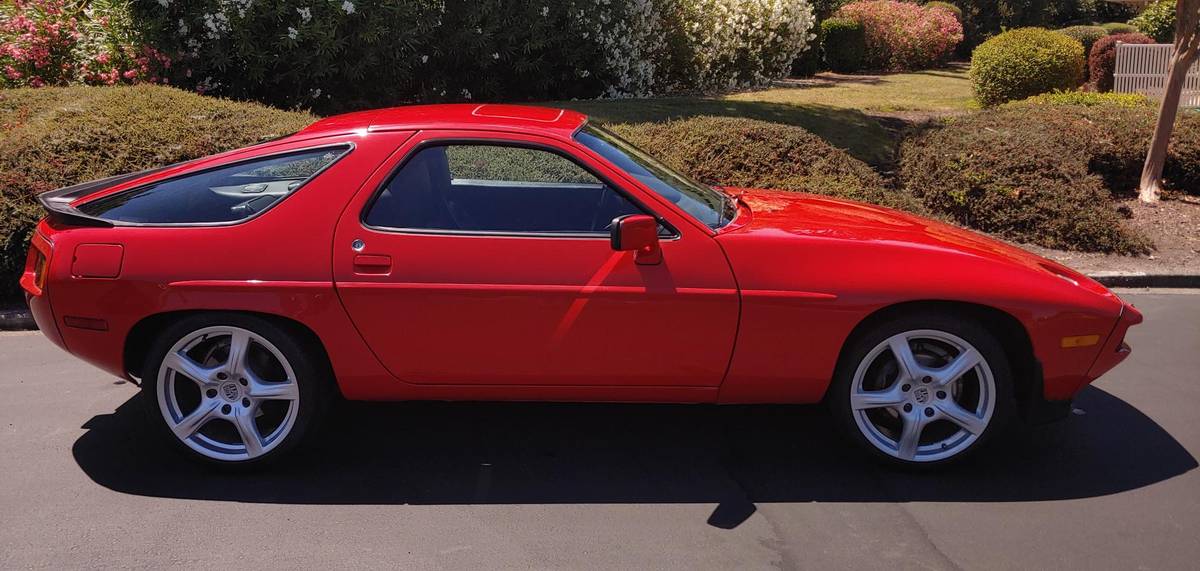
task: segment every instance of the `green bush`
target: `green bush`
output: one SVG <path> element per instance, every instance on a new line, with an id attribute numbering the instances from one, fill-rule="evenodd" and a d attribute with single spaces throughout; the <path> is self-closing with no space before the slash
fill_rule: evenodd
<path id="1" fill-rule="evenodd" d="M 860 70 L 864 62 L 866 46 L 864 26 L 858 21 L 841 18 L 831 18 L 821 22 L 820 26 L 822 37 L 822 51 L 826 62 L 831 70 L 841 73 L 852 73 Z"/>
<path id="2" fill-rule="evenodd" d="M 1096 41 L 1088 57 L 1089 75 L 1089 80 L 1093 90 L 1100 92 L 1107 92 L 1113 90 L 1116 59 L 1116 48 L 1118 43 L 1143 44 L 1154 44 L 1153 38 L 1137 33 L 1106 36 Z"/>
<path id="3" fill-rule="evenodd" d="M 1005 104 L 1007 106 L 1036 105 L 1077 105 L 1082 106 L 1151 107 L 1155 104 L 1142 94 L 1110 93 L 1105 93 L 1078 91 L 1058 91 L 1037 95 L 1026 99 Z"/>
<path id="4" fill-rule="evenodd" d="M 653 156 L 701 181 L 724 185 L 789 190 L 826 195 L 878 204 L 919 213 L 925 212 L 921 204 L 908 195 L 889 188 L 872 168 L 802 128 L 742 118 L 698 117 L 656 124 L 647 123 L 615 125 L 614 130 Z"/>
<path id="5" fill-rule="evenodd" d="M 1013 104 L 958 118 L 907 141 L 902 151 L 901 176 L 905 190 L 922 199 L 929 209 L 965 225 L 1012 239 L 1054 248 L 1135 254 L 1147 252 L 1148 240 L 1124 224 L 1111 202 L 1114 196 L 1133 196 L 1157 112 L 1149 106 L 1049 104 Z M 1200 115 L 1190 114 L 1180 116 L 1172 141 L 1164 174 L 1168 188 L 1200 192 Z"/>
<path id="6" fill-rule="evenodd" d="M 1071 89 L 1078 86 L 1084 63 L 1084 51 L 1079 42 L 1062 34 L 1038 28 L 1023 28 L 1003 33 L 981 44 L 973 53 L 970 76 L 977 99 L 986 107 L 1055 90 Z"/>
<path id="7" fill-rule="evenodd" d="M 1080 83 L 1088 81 L 1088 68 L 1086 64 L 1086 60 L 1087 56 L 1090 52 L 1092 45 L 1099 39 L 1108 35 L 1108 33 L 1105 29 L 1098 26 L 1071 26 L 1057 31 L 1075 39 L 1081 43 L 1084 49 L 1084 58 L 1083 75 Z"/>
<path id="8" fill-rule="evenodd" d="M 220 0 L 159 1 L 141 0 L 135 3 L 143 28 L 157 32 L 156 42 L 177 59 L 172 82 L 239 99 L 254 99 L 284 108 L 305 107 L 324 112 L 388 105 L 415 100 L 530 99 L 543 100 L 638 95 L 679 91 L 707 91 L 765 84 L 787 74 L 794 59 L 803 51 L 814 23 L 810 0 L 621 0 L 553 2 L 534 0 L 357 0 L 353 2 L 298 0 L 259 2 Z"/>
<path id="9" fill-rule="evenodd" d="M 1142 13 L 1129 21 L 1130 24 L 1136 27 L 1138 31 L 1152 38 L 1159 43 L 1173 43 L 1176 25 L 1176 0 L 1159 0 L 1145 9 Z"/>
<path id="10" fill-rule="evenodd" d="M 791 76 L 796 77 L 810 77 L 822 71 L 829 69 L 823 58 L 823 50 L 822 46 L 824 39 L 823 26 L 814 26 L 814 38 L 809 43 L 809 47 L 796 58 L 793 62 L 791 72 Z"/>
<path id="11" fill-rule="evenodd" d="M 926 8 L 934 9 L 933 8 L 946 10 L 953 14 L 958 21 L 962 22 L 963 18 L 963 10 L 954 4 L 935 0 L 925 3 Z"/>
<path id="12" fill-rule="evenodd" d="M 1137 27 L 1127 23 L 1115 22 L 1108 23 L 1100 24 L 1101 28 L 1105 29 L 1108 34 L 1113 35 L 1132 33 L 1138 32 Z"/>
<path id="13" fill-rule="evenodd" d="M 237 148 L 296 131 L 315 120 L 310 114 L 279 111 L 256 104 L 234 102 L 203 96 L 171 88 L 146 85 L 130 87 L 80 87 L 0 90 L 0 156 L 0 298 L 15 294 L 18 273 L 23 267 L 29 234 L 42 213 L 34 198 L 38 193 L 81 182 L 167 164 Z"/>

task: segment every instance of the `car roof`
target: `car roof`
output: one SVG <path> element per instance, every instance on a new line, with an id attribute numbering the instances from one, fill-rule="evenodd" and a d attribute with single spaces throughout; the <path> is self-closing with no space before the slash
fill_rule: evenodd
<path id="1" fill-rule="evenodd" d="M 295 134 L 301 137 L 323 136 L 349 132 L 401 130 L 454 129 L 517 131 L 541 134 L 568 139 L 587 121 L 587 117 L 575 111 L 546 107 L 503 104 L 437 104 L 433 105 L 414 105 L 362 111 L 329 117 L 316 122 Z"/>

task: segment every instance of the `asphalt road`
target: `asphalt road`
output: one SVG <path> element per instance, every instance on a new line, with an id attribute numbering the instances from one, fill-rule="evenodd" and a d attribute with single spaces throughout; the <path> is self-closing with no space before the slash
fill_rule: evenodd
<path id="1" fill-rule="evenodd" d="M 135 387 L 106 376 L 55 348 L 37 333 L 0 333 L 0 568 L 194 567 L 585 568 L 922 568 L 1195 569 L 1200 562 L 1200 294 L 1130 294 L 1148 320 L 1129 335 L 1134 355 L 1078 398 L 1080 413 L 1061 424 L 1017 431 L 979 460 L 945 474 L 897 474 L 864 461 L 835 438 L 826 414 L 814 407 L 756 407 L 411 403 L 343 406 L 303 455 L 269 473 L 239 476 L 211 473 L 180 460 L 145 432 Z"/>

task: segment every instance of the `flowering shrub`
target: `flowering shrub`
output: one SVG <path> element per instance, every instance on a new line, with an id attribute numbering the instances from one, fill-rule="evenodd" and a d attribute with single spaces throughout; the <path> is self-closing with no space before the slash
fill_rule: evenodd
<path id="1" fill-rule="evenodd" d="M 982 104 L 991 106 L 1056 90 L 1069 90 L 1077 87 L 1083 70 L 1084 56 L 1082 43 L 1063 34 L 1039 28 L 1022 28 L 1003 33 L 988 40 L 975 49 L 972 57 L 970 75 L 976 97 Z M 1112 36 L 1105 36 L 1097 44 Z"/>
<path id="2" fill-rule="evenodd" d="M 87 2 L 83 6 L 64 0 L 15 0 L 10 4 L 0 7 L 0 87 L 60 85 L 79 82 L 98 85 L 109 85 L 143 81 L 160 82 L 160 72 L 170 66 L 170 59 L 141 41 L 132 24 L 127 5 L 117 0 Z"/>
<path id="3" fill-rule="evenodd" d="M 932 66 L 948 57 L 963 38 L 963 27 L 951 11 L 939 7 L 929 8 L 912 3 L 895 0 L 863 0 L 843 6 L 837 13 L 838 17 L 859 21 L 864 26 L 866 38 L 866 52 L 865 63 L 868 68 L 887 70 L 899 70 L 916 69 Z"/>
<path id="4" fill-rule="evenodd" d="M 808 43 L 813 22 L 810 0 L 409 0 L 279 1 L 223 0 L 138 0 L 134 7 L 145 28 L 162 31 L 157 41 L 178 57 L 174 81 L 219 95 L 258 100 L 285 107 L 304 106 L 325 112 L 419 100 L 550 99 L 647 95 L 678 91 L 703 91 L 761 84 L 785 75 L 793 59 Z"/>
<path id="5" fill-rule="evenodd" d="M 1130 20 L 1129 24 L 1135 26 L 1139 32 L 1148 36 L 1160 43 L 1173 43 L 1175 34 L 1176 20 L 1176 0 L 1159 0 L 1145 9 L 1142 13 Z"/>

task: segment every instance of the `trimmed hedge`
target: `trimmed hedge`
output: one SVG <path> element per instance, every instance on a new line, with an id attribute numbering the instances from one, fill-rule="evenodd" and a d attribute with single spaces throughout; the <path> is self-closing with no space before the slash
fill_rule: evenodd
<path id="1" fill-rule="evenodd" d="M 1138 31 L 1137 27 L 1127 23 L 1117 22 L 1112 22 L 1108 23 L 1100 24 L 1100 27 L 1106 30 L 1108 34 L 1113 35 L 1132 33 L 1137 33 Z"/>
<path id="2" fill-rule="evenodd" d="M 704 116 L 664 123 L 622 124 L 613 127 L 620 135 L 665 163 L 703 182 L 724 185 L 788 190 L 819 194 L 878 204 L 918 213 L 926 212 L 920 203 L 906 194 L 890 188 L 871 167 L 802 128 L 748 119 Z"/>
<path id="3" fill-rule="evenodd" d="M 866 46 L 865 41 L 865 29 L 861 23 L 854 20 L 842 18 L 830 18 L 821 23 L 820 28 L 823 39 L 822 45 L 825 61 L 831 70 L 840 73 L 853 73 L 862 69 L 864 61 Z"/>
<path id="4" fill-rule="evenodd" d="M 1096 106 L 1139 107 L 1151 107 L 1155 104 L 1144 95 L 1133 93 L 1105 93 L 1078 91 L 1058 91 L 1037 95 L 1026 99 L 1005 104 L 1007 106 L 1036 105 L 1075 105 L 1091 107 Z"/>
<path id="5" fill-rule="evenodd" d="M 1118 42 L 1134 44 L 1150 44 L 1155 43 L 1153 39 L 1141 34 L 1140 33 L 1112 35 L 1100 39 L 1094 44 L 1088 58 L 1090 84 L 1095 91 L 1106 92 L 1113 90 L 1116 58 L 1116 46 Z"/>
<path id="6" fill-rule="evenodd" d="M 297 131 L 316 119 L 309 114 L 280 111 L 256 104 L 227 101 L 166 87 L 145 85 L 129 87 L 79 87 L 0 90 L 0 156 L 0 298 L 16 293 L 18 275 L 24 265 L 28 238 L 35 223 L 43 214 L 34 199 L 36 194 L 72 184 L 191 159 L 244 146 Z"/>
<path id="7" fill-rule="evenodd" d="M 1137 16 L 1130 20 L 1129 24 L 1135 26 L 1139 32 L 1152 38 L 1158 43 L 1173 43 L 1175 34 L 1176 22 L 1176 0 L 1159 0 L 1148 7 Z"/>
<path id="8" fill-rule="evenodd" d="M 1057 31 L 1075 39 L 1081 43 L 1084 49 L 1085 63 L 1083 70 L 1083 76 L 1080 82 L 1086 82 L 1088 79 L 1088 68 L 1086 64 L 1086 59 L 1094 43 L 1105 36 L 1109 35 L 1105 29 L 1098 26 L 1071 26 Z"/>
<path id="9" fill-rule="evenodd" d="M 904 188 L 924 201 L 927 208 L 968 226 L 1016 240 L 1062 249 L 1137 254 L 1147 252 L 1150 245 L 1145 238 L 1124 224 L 1112 205 L 1112 196 L 1134 196 L 1148 140 L 1158 114 L 1153 107 L 1092 106 L 1047 104 L 1012 104 L 956 119 L 905 142 L 900 168 Z M 1168 188 L 1200 193 L 1200 115 L 1183 114 L 1176 126 L 1164 174 Z"/>
<path id="10" fill-rule="evenodd" d="M 977 99 L 986 107 L 1055 90 L 1071 89 L 1078 86 L 1084 63 L 1083 47 L 1079 42 L 1065 35 L 1040 28 L 1023 28 L 1003 33 L 985 42 L 976 49 L 972 57 L 970 76 Z"/>

